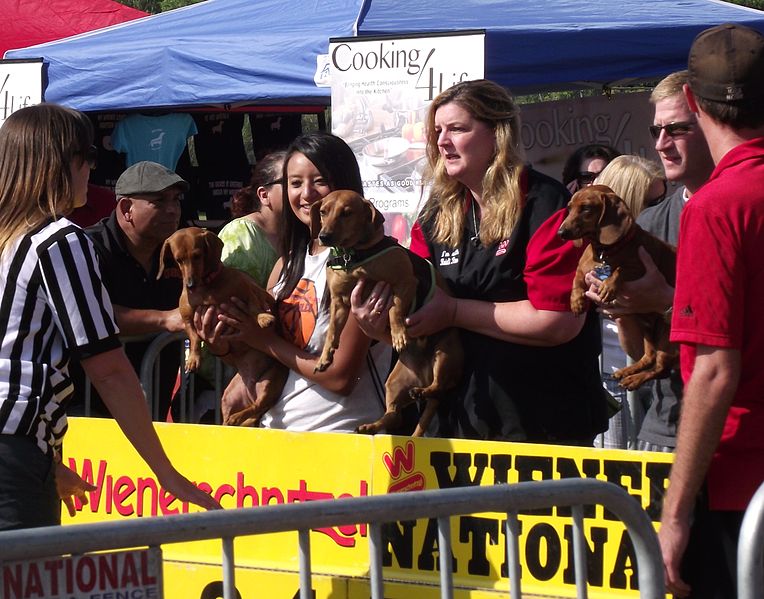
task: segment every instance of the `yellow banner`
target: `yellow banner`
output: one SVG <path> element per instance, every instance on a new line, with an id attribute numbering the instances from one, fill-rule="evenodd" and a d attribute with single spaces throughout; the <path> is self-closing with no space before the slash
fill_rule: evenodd
<path id="1" fill-rule="evenodd" d="M 610 481 L 626 489 L 657 522 L 672 455 L 530 444 L 317 433 L 305 433 L 195 425 L 157 424 L 157 430 L 172 461 L 185 474 L 229 508 L 453 487 L 581 477 Z M 111 420 L 73 418 L 65 446 L 65 461 L 97 488 L 69 523 L 182 513 L 197 510 L 168 496 Z M 575 596 L 570 510 L 559 508 L 521 514 L 520 551 L 524 592 L 569 597 Z M 451 518 L 455 589 L 474 597 L 508 590 L 503 514 L 476 514 Z M 368 539 L 365 524 L 312 531 L 311 542 L 316 597 L 359 597 L 368 591 Z M 634 552 L 623 525 L 600 507 L 585 508 L 585 534 L 589 548 L 589 587 L 591 597 L 638 597 Z M 384 559 L 387 597 L 405 596 L 411 584 L 434 586 L 439 582 L 436 522 L 424 520 L 415 522 L 393 522 L 385 527 Z M 236 539 L 237 587 L 243 599 L 261 596 L 270 576 L 278 597 L 292 597 L 298 587 L 297 533 L 283 533 Z M 165 545 L 166 597 L 216 597 L 207 586 L 221 579 L 218 569 L 197 564 L 220 564 L 220 541 Z M 190 563 L 204 574 L 175 576 L 169 573 Z M 176 595 L 174 588 L 182 583 L 184 591 Z"/>

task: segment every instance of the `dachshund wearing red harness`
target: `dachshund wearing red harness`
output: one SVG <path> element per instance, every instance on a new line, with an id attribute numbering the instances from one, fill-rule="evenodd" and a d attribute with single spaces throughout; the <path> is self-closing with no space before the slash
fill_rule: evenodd
<path id="1" fill-rule="evenodd" d="M 237 297 L 246 302 L 249 309 L 261 328 L 271 327 L 276 323 L 272 311 L 274 299 L 246 273 L 225 266 L 221 261 L 223 243 L 218 236 L 210 231 L 196 227 L 190 227 L 179 230 L 166 240 L 161 251 L 159 277 L 171 257 L 182 273 L 183 287 L 179 303 L 180 314 L 183 319 L 190 344 L 185 367 L 187 372 L 196 371 L 201 363 L 201 342 L 193 323 L 194 312 L 198 306 L 217 306 L 221 303 L 230 302 L 231 297 Z M 224 425 L 256 426 L 263 415 L 279 398 L 288 374 L 288 369 L 277 361 L 241 342 L 232 343 L 229 353 L 223 358 L 225 362 L 236 368 L 247 390 L 246 406 L 226 406 L 224 395 L 223 411 Z"/>
<path id="2" fill-rule="evenodd" d="M 676 275 L 676 249 L 642 229 L 635 221 L 627 205 L 608 186 L 594 185 L 578 191 L 572 198 L 568 206 L 569 213 L 557 232 L 563 240 L 572 240 L 579 246 L 584 239 L 590 242 L 579 262 L 571 294 L 571 308 L 574 314 L 582 314 L 586 308 L 585 292 L 589 289 L 585 281 L 585 274 L 593 270 L 602 274 L 603 279 L 598 294 L 602 303 L 607 303 L 615 299 L 623 282 L 636 280 L 645 274 L 645 268 L 638 254 L 638 247 L 644 247 L 670 285 L 674 286 Z M 677 348 L 669 342 L 670 327 L 662 313 L 622 315 L 620 319 L 636 319 L 643 336 L 644 354 L 636 363 L 616 371 L 613 375 L 622 387 L 632 391 L 651 379 L 667 377 L 679 358 Z"/>

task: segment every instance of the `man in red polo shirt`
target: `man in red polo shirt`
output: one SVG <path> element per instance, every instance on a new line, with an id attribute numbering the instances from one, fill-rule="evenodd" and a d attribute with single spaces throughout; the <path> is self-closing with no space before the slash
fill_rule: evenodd
<path id="1" fill-rule="evenodd" d="M 674 463 L 665 499 L 659 535 L 669 591 L 680 597 L 736 598 L 736 549 L 742 514 L 755 491 L 764 480 L 764 370 L 760 365 L 764 347 L 764 195 L 764 35 L 741 25 L 726 24 L 701 32 L 694 41 L 688 59 L 689 81 L 684 94 L 705 136 L 716 167 L 707 183 L 694 194 L 681 216 L 677 280 L 672 323 L 672 340 L 681 343 L 681 366 L 685 389 Z"/>

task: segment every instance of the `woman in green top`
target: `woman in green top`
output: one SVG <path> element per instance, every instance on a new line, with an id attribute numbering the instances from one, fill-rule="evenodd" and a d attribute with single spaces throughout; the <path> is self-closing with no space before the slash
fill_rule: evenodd
<path id="1" fill-rule="evenodd" d="M 283 201 L 282 169 L 286 152 L 281 151 L 267 154 L 254 168 L 250 185 L 239 191 L 244 197 L 248 196 L 252 204 L 249 213 L 233 220 L 224 226 L 218 234 L 224 245 L 221 257 L 224 264 L 242 271 L 253 277 L 257 284 L 265 289 L 271 272 L 278 258 L 277 251 L 279 247 L 280 223 Z M 210 355 L 205 348 L 201 368 L 199 373 L 212 387 L 215 383 L 215 365 Z M 214 410 L 214 393 L 202 391 L 196 401 L 198 413 L 193 417 L 194 421 L 200 420 L 206 409 Z M 224 367 L 223 382 L 226 386 L 235 374 L 234 370 L 229 367 Z"/>
<path id="2" fill-rule="evenodd" d="M 277 259 L 276 249 L 279 245 L 279 225 L 283 202 L 282 197 L 282 170 L 285 152 L 275 152 L 267 155 L 258 162 L 254 169 L 250 186 L 243 189 L 241 193 L 249 193 L 253 200 L 252 212 L 242 217 L 233 220 L 221 229 L 219 236 L 224 243 L 222 259 L 226 265 L 243 271 L 252 276 L 259 285 L 265 288 L 270 274 Z"/>

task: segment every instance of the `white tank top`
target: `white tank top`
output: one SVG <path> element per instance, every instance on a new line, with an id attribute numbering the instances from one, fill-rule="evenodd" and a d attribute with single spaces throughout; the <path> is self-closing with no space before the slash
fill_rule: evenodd
<path id="1" fill-rule="evenodd" d="M 377 420 L 384 412 L 384 383 L 389 371 L 392 349 L 386 344 L 378 343 L 371 347 L 359 380 L 351 394 L 344 396 L 331 392 L 291 370 L 281 396 L 277 404 L 266 413 L 261 422 L 261 427 L 299 431 L 354 432 L 359 425 Z M 295 307 L 284 323 L 296 342 L 307 350 L 318 355 L 322 350 L 327 331 L 328 311 L 320 309 L 326 288 L 326 263 L 330 254 L 328 249 L 315 255 L 306 254 L 304 274 L 289 299 Z M 279 285 L 273 291 L 278 292 Z"/>

